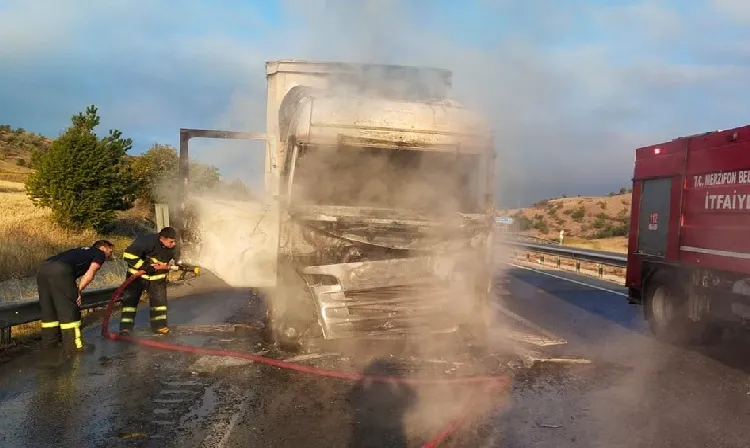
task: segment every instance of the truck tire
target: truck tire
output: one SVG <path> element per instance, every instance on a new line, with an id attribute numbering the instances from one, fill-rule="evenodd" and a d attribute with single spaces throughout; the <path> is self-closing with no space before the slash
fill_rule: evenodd
<path id="1" fill-rule="evenodd" d="M 644 314 L 652 332 L 657 339 L 675 345 L 697 345 L 715 344 L 721 339 L 723 332 L 721 327 L 713 322 L 695 322 L 688 317 L 686 294 L 673 277 L 665 273 L 658 273 L 647 283 L 644 305 Z"/>
<path id="2" fill-rule="evenodd" d="M 310 340 L 323 336 L 317 317 L 317 312 L 312 298 L 302 277 L 290 267 L 280 268 L 278 283 L 269 300 L 266 301 L 264 321 L 264 335 L 267 342 L 276 344 L 284 350 L 296 352 L 303 348 Z"/>

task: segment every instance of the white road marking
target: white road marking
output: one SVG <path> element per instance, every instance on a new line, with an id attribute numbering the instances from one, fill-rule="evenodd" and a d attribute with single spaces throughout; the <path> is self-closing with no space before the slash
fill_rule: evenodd
<path id="1" fill-rule="evenodd" d="M 252 396 L 252 393 L 248 392 L 245 396 L 237 411 L 226 425 L 222 423 L 214 424 L 214 425 L 210 433 L 203 441 L 201 446 L 208 447 L 223 448 L 227 446 L 230 437 L 233 430 L 247 410 L 249 408 Z"/>
<path id="2" fill-rule="evenodd" d="M 501 313 L 510 318 L 540 333 L 548 339 L 544 345 L 555 345 L 566 344 L 567 341 L 537 325 L 517 314 L 512 312 L 502 305 L 495 303 L 493 307 L 495 311 Z M 537 344 L 544 338 L 540 338 L 537 340 Z M 523 333 L 519 333 L 514 336 L 516 336 Z M 529 334 L 529 336 L 533 336 Z"/>
<path id="3" fill-rule="evenodd" d="M 158 393 L 161 395 L 169 395 L 188 394 L 195 394 L 198 392 L 195 390 L 187 390 L 173 389 L 169 389 L 167 390 L 162 390 Z"/>
<path id="4" fill-rule="evenodd" d="M 205 386 L 205 384 L 201 382 L 197 381 L 193 381 L 187 380 L 189 381 L 162 381 L 162 385 L 169 387 L 186 387 L 195 386 L 200 387 Z"/>
<path id="5" fill-rule="evenodd" d="M 157 398 L 152 401 L 155 403 L 169 404 L 173 404 L 182 403 L 187 401 L 189 400 L 183 399 L 171 399 L 161 398 Z"/>
<path id="6" fill-rule="evenodd" d="M 589 359 L 580 357 L 550 357 L 539 352 L 526 349 L 517 346 L 515 349 L 517 355 L 521 357 L 522 361 L 527 368 L 531 368 L 534 364 L 539 363 L 576 364 L 590 364 L 593 362 Z"/>
<path id="7" fill-rule="evenodd" d="M 324 357 L 339 356 L 339 354 L 331 352 L 329 353 L 319 353 L 305 354 L 296 356 L 289 358 L 283 360 L 286 362 L 298 362 L 303 361 L 323 358 Z"/>
<path id="8" fill-rule="evenodd" d="M 540 274 L 555 278 L 561 280 L 576 284 L 603 291 L 613 294 L 625 297 L 628 297 L 628 294 L 610 289 L 582 282 L 553 274 L 535 269 L 519 265 L 512 263 L 506 263 L 509 265 L 514 267 L 531 271 Z"/>

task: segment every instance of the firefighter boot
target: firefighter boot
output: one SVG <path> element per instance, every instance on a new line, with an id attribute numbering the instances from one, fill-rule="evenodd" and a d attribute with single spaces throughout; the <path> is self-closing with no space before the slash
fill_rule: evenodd
<path id="1" fill-rule="evenodd" d="M 61 335 L 59 325 L 57 322 L 50 323 L 44 322 L 43 321 L 41 331 L 41 349 L 51 349 L 59 347 L 61 342 Z"/>
<path id="2" fill-rule="evenodd" d="M 169 327 L 165 326 L 152 331 L 157 335 L 166 335 L 170 333 Z"/>
<path id="3" fill-rule="evenodd" d="M 63 348 L 66 353 L 81 353 L 90 351 L 90 347 L 83 342 L 80 326 L 81 324 L 80 320 L 75 322 L 67 323 L 61 323 L 60 327 L 62 334 L 62 344 Z"/>

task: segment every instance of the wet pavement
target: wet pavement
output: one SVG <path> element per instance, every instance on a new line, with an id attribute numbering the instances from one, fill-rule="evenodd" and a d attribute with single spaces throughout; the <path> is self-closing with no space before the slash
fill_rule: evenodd
<path id="1" fill-rule="evenodd" d="M 263 300 L 247 291 L 230 290 L 209 276 L 170 291 L 170 322 L 175 334 L 158 340 L 187 345 L 249 352 L 319 368 L 400 377 L 451 378 L 476 375 L 504 375 L 514 378 L 508 393 L 484 384 L 393 384 L 320 377 L 235 358 L 164 351 L 99 337 L 100 326 L 88 327 L 83 338 L 96 345 L 94 352 L 70 359 L 36 351 L 0 365 L 0 446 L 151 447 L 185 446 L 206 447 L 350 447 L 421 446 L 460 416 L 467 418 L 442 446 L 491 447 L 741 447 L 750 439 L 750 381 L 747 345 L 732 340 L 714 349 L 681 349 L 658 343 L 649 335 L 638 308 L 628 305 L 620 287 L 558 271 L 510 267 L 497 277 L 498 303 L 511 312 L 498 316 L 519 315 L 546 330 L 548 342 L 556 336 L 568 341 L 562 345 L 523 344 L 501 324 L 484 349 L 470 349 L 462 341 L 449 337 L 421 339 L 407 344 L 381 341 L 318 342 L 302 353 L 287 353 L 261 343 L 258 326 Z M 579 357 L 591 363 L 531 362 L 537 353 L 541 357 Z M 147 308 L 137 318 L 146 339 Z M 565 278 L 601 287 L 597 290 Z"/>

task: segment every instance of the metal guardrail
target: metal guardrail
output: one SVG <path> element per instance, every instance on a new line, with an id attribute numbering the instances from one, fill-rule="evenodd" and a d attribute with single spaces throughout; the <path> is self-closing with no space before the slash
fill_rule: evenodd
<path id="1" fill-rule="evenodd" d="M 529 262 L 531 253 L 541 254 L 540 262 L 545 265 L 545 254 L 556 258 L 556 265 L 557 269 L 562 269 L 561 259 L 575 260 L 575 272 L 579 274 L 586 274 L 581 269 L 581 263 L 591 263 L 596 264 L 596 275 L 600 278 L 604 278 L 604 267 L 608 266 L 614 268 L 625 269 L 627 265 L 627 256 L 621 253 L 590 250 L 563 246 L 556 242 L 548 241 L 532 236 L 514 233 L 506 233 L 498 235 L 499 242 L 518 251 L 526 252 L 526 258 Z M 513 255 L 518 256 L 517 252 Z"/>
<path id="2" fill-rule="evenodd" d="M 29 299 L 20 301 L 0 303 L 0 347 L 10 343 L 11 341 L 11 331 L 12 327 L 40 320 L 40 307 L 38 299 Z M 106 306 L 117 287 L 108 287 L 85 291 L 82 295 L 81 310 L 89 310 L 101 307 Z"/>
<path id="3" fill-rule="evenodd" d="M 506 241 L 505 244 L 533 252 L 548 254 L 581 261 L 596 263 L 623 268 L 627 267 L 627 256 L 618 253 L 579 249 L 556 245 L 550 245 L 511 241 Z"/>

